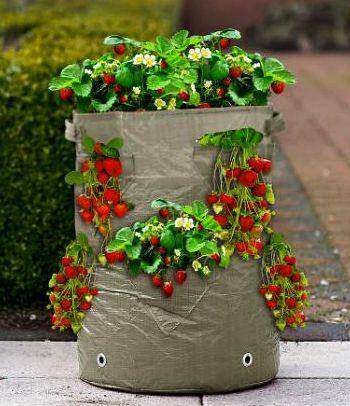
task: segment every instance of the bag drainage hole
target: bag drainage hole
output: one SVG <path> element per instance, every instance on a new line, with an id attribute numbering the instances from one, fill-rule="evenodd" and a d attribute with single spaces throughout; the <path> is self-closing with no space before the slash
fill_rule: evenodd
<path id="1" fill-rule="evenodd" d="M 102 368 L 103 366 L 104 368 L 107 363 L 107 359 L 106 357 L 103 353 L 99 353 L 101 354 L 98 354 L 97 358 L 97 362 L 98 366 Z"/>
<path id="2" fill-rule="evenodd" d="M 243 355 L 242 360 L 242 364 L 246 367 L 248 367 L 252 365 L 253 361 L 253 357 L 251 353 L 247 353 Z"/>

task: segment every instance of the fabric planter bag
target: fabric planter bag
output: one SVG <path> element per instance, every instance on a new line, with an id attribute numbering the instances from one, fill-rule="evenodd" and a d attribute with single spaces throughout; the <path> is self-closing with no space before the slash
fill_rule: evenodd
<path id="1" fill-rule="evenodd" d="M 193 272 L 188 272 L 189 283 L 176 290 L 171 299 L 163 297 L 144 273 L 132 279 L 123 265 L 107 268 L 97 267 L 95 271 L 95 285 L 100 292 L 86 316 L 83 328 L 78 335 L 78 350 L 80 378 L 95 385 L 133 392 L 208 393 L 231 391 L 258 385 L 273 379 L 277 374 L 279 363 L 279 346 L 278 335 L 269 311 L 264 304 L 258 289 L 261 281 L 257 261 L 233 259 L 228 269 L 215 271 L 208 279 L 201 278 Z M 283 128 L 283 119 L 268 106 L 182 110 L 153 112 L 116 112 L 92 114 L 74 114 L 72 123 L 66 122 L 66 139 L 76 142 L 77 168 L 85 158 L 80 141 L 83 135 L 88 135 L 97 141 L 106 142 L 115 137 L 122 137 L 125 142 L 120 154 L 124 169 L 122 180 L 123 198 L 136 206 L 124 219 L 114 220 L 114 230 L 155 215 L 150 205 L 153 200 L 161 198 L 181 204 L 203 199 L 211 188 L 212 173 L 217 149 L 200 147 L 196 142 L 203 134 L 249 127 L 268 135 Z M 76 232 L 81 231 L 88 235 L 90 244 L 97 251 L 101 241 L 81 220 L 76 207 Z M 77 186 L 74 193 L 79 194 L 82 190 Z"/>

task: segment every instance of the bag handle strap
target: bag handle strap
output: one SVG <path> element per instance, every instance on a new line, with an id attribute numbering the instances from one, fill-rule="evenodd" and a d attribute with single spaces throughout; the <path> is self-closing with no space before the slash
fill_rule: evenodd
<path id="1" fill-rule="evenodd" d="M 265 131 L 267 135 L 283 131 L 286 127 L 284 117 L 283 119 L 283 114 L 279 112 L 273 112 L 273 116 L 265 122 Z"/>
<path id="2" fill-rule="evenodd" d="M 67 119 L 65 121 L 65 138 L 69 141 L 77 143 L 77 133 L 76 128 L 72 121 L 71 121 Z"/>

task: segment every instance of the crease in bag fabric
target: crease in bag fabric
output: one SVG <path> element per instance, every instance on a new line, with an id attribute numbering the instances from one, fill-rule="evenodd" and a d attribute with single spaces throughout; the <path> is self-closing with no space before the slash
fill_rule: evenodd
<path id="1" fill-rule="evenodd" d="M 279 364 L 279 348 L 278 335 L 270 314 L 258 292 L 260 281 L 259 261 L 233 259 L 228 269 L 218 269 L 207 279 L 200 278 L 195 272 L 188 272 L 188 283 L 176 289 L 171 299 L 163 297 L 160 291 L 152 286 L 149 278 L 144 274 L 131 278 L 124 266 L 109 268 L 96 267 L 95 284 L 100 291 L 85 319 L 83 328 L 78 336 L 78 351 L 80 378 L 95 385 L 134 392 L 210 393 L 231 391 L 258 385 L 273 379 L 277 375 Z M 76 142 L 77 168 L 85 158 L 80 141 L 81 134 L 86 134 L 98 141 L 106 142 L 117 136 L 123 138 L 124 145 L 120 152 L 123 165 L 122 187 L 124 199 L 135 204 L 135 209 L 122 219 L 115 219 L 113 225 L 115 230 L 155 215 L 149 204 L 155 199 L 162 198 L 182 204 L 203 199 L 211 188 L 212 171 L 217 152 L 216 148 L 202 148 L 196 142 L 203 134 L 247 127 L 252 127 L 268 135 L 283 128 L 283 120 L 268 106 L 150 112 L 117 112 L 90 114 L 74 114 L 72 123 L 66 123 L 66 138 Z M 82 231 L 88 235 L 90 243 L 97 252 L 101 242 L 81 220 L 76 207 L 75 223 L 77 232 Z M 79 194 L 82 188 L 76 187 L 74 193 Z"/>

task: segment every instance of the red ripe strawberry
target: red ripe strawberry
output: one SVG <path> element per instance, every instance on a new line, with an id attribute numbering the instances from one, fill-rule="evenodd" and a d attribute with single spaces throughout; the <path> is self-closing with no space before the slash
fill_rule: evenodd
<path id="1" fill-rule="evenodd" d="M 120 160 L 112 158 L 105 158 L 103 162 L 103 166 L 106 172 L 112 177 L 117 177 L 122 174 L 123 170 L 122 169 L 122 165 L 120 161 Z"/>
<path id="2" fill-rule="evenodd" d="M 69 328 L 71 325 L 71 320 L 67 318 L 62 318 L 61 321 L 61 325 L 66 328 Z"/>
<path id="3" fill-rule="evenodd" d="M 287 317 L 286 320 L 287 324 L 290 325 L 294 324 L 296 321 L 295 317 L 293 316 L 289 316 L 291 317 Z"/>
<path id="4" fill-rule="evenodd" d="M 117 85 L 114 86 L 113 89 L 114 92 L 117 93 L 121 92 L 122 88 L 121 86 L 117 84 Z"/>
<path id="5" fill-rule="evenodd" d="M 128 207 L 126 203 L 122 202 L 124 203 L 119 203 L 115 205 L 114 206 L 114 212 L 117 216 L 117 217 L 121 218 L 125 216 L 128 211 Z"/>
<path id="6" fill-rule="evenodd" d="M 262 172 L 265 173 L 269 173 L 271 171 L 272 165 L 271 161 L 267 159 L 263 159 L 261 160 L 263 164 Z"/>
<path id="7" fill-rule="evenodd" d="M 241 172 L 238 179 L 241 184 L 246 187 L 253 187 L 255 184 L 258 178 L 258 176 L 256 172 L 251 170 L 245 170 Z"/>
<path id="8" fill-rule="evenodd" d="M 301 322 L 304 322 L 306 320 L 306 316 L 302 313 L 300 313 L 299 316 Z"/>
<path id="9" fill-rule="evenodd" d="M 259 206 L 262 208 L 267 208 L 268 206 L 268 202 L 265 200 L 261 200 L 263 201 L 259 202 Z"/>
<path id="10" fill-rule="evenodd" d="M 182 91 L 178 93 L 178 97 L 182 100 L 186 102 L 189 101 L 190 97 L 190 96 L 187 92 L 183 91 Z"/>
<path id="11" fill-rule="evenodd" d="M 119 99 L 120 103 L 125 104 L 128 100 L 128 96 L 125 94 L 121 95 L 119 95 Z"/>
<path id="12" fill-rule="evenodd" d="M 262 222 L 266 224 L 270 222 L 271 218 L 271 213 L 269 212 L 265 212 L 262 217 L 261 220 Z"/>
<path id="13" fill-rule="evenodd" d="M 78 266 L 77 269 L 77 270 L 80 276 L 81 275 L 86 275 L 88 274 L 88 270 L 82 266 Z"/>
<path id="14" fill-rule="evenodd" d="M 153 285 L 157 287 L 161 287 L 163 284 L 163 278 L 159 275 L 153 275 L 152 277 L 152 281 Z"/>
<path id="15" fill-rule="evenodd" d="M 216 91 L 218 97 L 224 97 L 226 94 L 226 90 L 222 88 L 218 88 Z"/>
<path id="16" fill-rule="evenodd" d="M 254 225 L 254 220 L 249 216 L 240 216 L 239 221 L 239 223 L 241 227 L 242 232 L 247 232 L 251 230 Z"/>
<path id="17" fill-rule="evenodd" d="M 269 290 L 265 287 L 261 287 L 259 290 L 259 292 L 263 295 L 265 295 L 268 291 Z"/>
<path id="18" fill-rule="evenodd" d="M 61 100 L 66 101 L 72 99 L 74 93 L 73 90 L 72 90 L 68 88 L 62 88 L 64 89 L 60 89 L 59 93 Z"/>
<path id="19" fill-rule="evenodd" d="M 285 82 L 280 81 L 276 81 L 272 83 L 271 87 L 272 91 L 276 94 L 281 94 L 284 90 L 286 86 Z"/>
<path id="20" fill-rule="evenodd" d="M 295 265 L 296 263 L 296 258 L 292 256 L 287 256 L 284 258 L 284 262 L 285 262 L 290 265 Z"/>
<path id="21" fill-rule="evenodd" d="M 91 199 L 84 195 L 79 195 L 76 200 L 77 200 L 77 203 L 82 209 L 86 209 L 87 210 L 91 208 L 92 204 L 92 203 Z"/>
<path id="22" fill-rule="evenodd" d="M 159 237 L 155 236 L 151 236 L 150 241 L 151 245 L 154 246 L 158 246 L 160 241 Z"/>
<path id="23" fill-rule="evenodd" d="M 171 297 L 173 293 L 174 287 L 173 288 L 173 283 L 172 281 L 168 281 L 163 284 L 163 292 L 166 297 Z"/>
<path id="24" fill-rule="evenodd" d="M 308 297 L 308 296 L 306 292 L 304 292 L 303 294 L 302 292 L 301 299 L 304 301 L 306 301 Z"/>
<path id="25" fill-rule="evenodd" d="M 165 255 L 166 253 L 166 249 L 163 247 L 159 247 L 158 250 L 161 255 Z"/>
<path id="26" fill-rule="evenodd" d="M 279 270 L 279 274 L 283 277 L 290 277 L 292 275 L 293 271 L 293 267 L 290 265 L 280 265 Z"/>
<path id="27" fill-rule="evenodd" d="M 220 45 L 221 49 L 227 49 L 229 47 L 230 43 L 230 39 L 228 38 L 221 38 L 220 41 Z"/>
<path id="28" fill-rule="evenodd" d="M 246 243 L 244 242 L 237 242 L 236 244 L 236 248 L 239 253 L 242 253 L 246 251 L 247 247 Z"/>
<path id="29" fill-rule="evenodd" d="M 225 215 L 217 214 L 213 216 L 215 217 L 214 218 L 218 224 L 222 227 L 226 226 L 228 221 L 226 216 Z"/>
<path id="30" fill-rule="evenodd" d="M 94 146 L 94 152 L 99 155 L 103 155 L 103 152 L 101 147 L 101 143 L 96 143 Z"/>
<path id="31" fill-rule="evenodd" d="M 76 294 L 79 296 L 81 296 L 89 293 L 89 287 L 86 285 L 80 287 L 76 290 Z"/>
<path id="32" fill-rule="evenodd" d="M 213 204 L 218 202 L 219 201 L 219 197 L 217 195 L 211 194 L 206 196 L 206 201 L 207 199 L 208 204 Z"/>
<path id="33" fill-rule="evenodd" d="M 294 273 L 291 277 L 291 281 L 294 283 L 299 282 L 301 278 L 301 276 L 299 272 Z"/>
<path id="34" fill-rule="evenodd" d="M 65 276 L 69 279 L 73 279 L 77 277 L 78 276 L 78 272 L 76 268 L 72 266 L 67 266 L 64 270 Z"/>
<path id="35" fill-rule="evenodd" d="M 79 310 L 84 311 L 86 311 L 90 309 L 91 307 L 91 303 L 87 302 L 83 301 L 85 302 L 82 302 L 79 306 Z"/>
<path id="36" fill-rule="evenodd" d="M 56 293 L 60 292 L 61 288 L 60 287 L 56 285 L 55 287 L 54 285 L 53 291 Z"/>
<path id="37" fill-rule="evenodd" d="M 228 77 L 224 79 L 223 78 L 222 82 L 225 86 L 229 86 L 231 82 L 231 79 Z"/>
<path id="38" fill-rule="evenodd" d="M 199 104 L 198 104 L 197 108 L 211 108 L 211 107 L 210 103 L 204 102 Z"/>
<path id="39" fill-rule="evenodd" d="M 64 274 L 57 274 L 56 277 L 56 282 L 59 284 L 65 284 L 66 282 L 66 278 Z"/>
<path id="40" fill-rule="evenodd" d="M 279 287 L 276 285 L 269 285 L 268 287 L 268 291 L 271 293 L 278 293 L 279 291 Z"/>
<path id="41" fill-rule="evenodd" d="M 263 243 L 262 243 L 261 239 L 256 239 L 258 240 L 250 240 L 249 242 L 252 247 L 253 247 L 259 252 L 261 251 L 263 247 Z"/>
<path id="42" fill-rule="evenodd" d="M 162 88 L 160 88 L 155 91 L 160 95 L 162 95 L 164 93 L 164 89 Z"/>
<path id="43" fill-rule="evenodd" d="M 101 173 L 103 170 L 103 159 L 99 158 L 94 162 L 94 165 L 98 173 Z"/>
<path id="44" fill-rule="evenodd" d="M 114 83 L 115 81 L 115 76 L 110 74 L 105 74 L 107 73 L 103 74 L 103 79 L 106 85 L 110 85 Z"/>
<path id="45" fill-rule="evenodd" d="M 114 47 L 114 52 L 118 55 L 122 55 L 124 54 L 126 50 L 126 46 L 123 44 L 119 44 Z"/>
<path id="46" fill-rule="evenodd" d="M 165 265 L 170 265 L 171 263 L 171 258 L 167 256 L 167 257 L 164 258 L 164 261 Z"/>
<path id="47" fill-rule="evenodd" d="M 165 218 L 167 218 L 169 214 L 169 212 L 170 212 L 168 208 L 163 208 L 159 210 L 159 213 L 160 217 Z"/>
<path id="48" fill-rule="evenodd" d="M 267 189 L 266 184 L 262 183 L 258 183 L 252 190 L 252 194 L 257 197 L 264 197 L 266 195 Z"/>
<path id="49" fill-rule="evenodd" d="M 250 158 L 248 161 L 249 166 L 256 172 L 259 173 L 263 170 L 263 161 L 261 159 L 257 158 Z"/>
<path id="50" fill-rule="evenodd" d="M 225 175 L 227 179 L 237 179 L 239 177 L 240 173 L 240 169 L 239 168 L 235 168 L 233 169 L 229 169 L 227 170 Z"/>
<path id="51" fill-rule="evenodd" d="M 89 162 L 90 161 L 86 160 L 82 163 L 81 170 L 81 172 L 84 173 L 88 171 L 89 171 Z"/>
<path id="52" fill-rule="evenodd" d="M 161 70 L 162 69 L 166 69 L 168 65 L 166 61 L 164 60 L 163 59 L 160 63 Z"/>
<path id="53" fill-rule="evenodd" d="M 231 68 L 229 73 L 231 77 L 236 79 L 240 77 L 242 75 L 243 71 L 241 67 L 237 66 L 232 68 Z"/>
<path id="54" fill-rule="evenodd" d="M 217 253 L 215 253 L 211 255 L 211 259 L 212 259 L 218 264 L 220 263 L 221 259 L 219 254 Z"/>
<path id="55" fill-rule="evenodd" d="M 220 202 L 226 204 L 232 208 L 236 207 L 237 203 L 236 199 L 233 197 L 226 194 L 222 194 L 220 197 Z"/>
<path id="56" fill-rule="evenodd" d="M 120 200 L 120 192 L 114 189 L 106 189 L 104 193 L 104 199 L 108 202 L 115 204 L 117 204 Z"/>
<path id="57" fill-rule="evenodd" d="M 122 262 L 125 260 L 126 256 L 125 252 L 121 250 L 122 251 L 106 252 L 105 255 L 106 259 L 109 264 L 113 264 L 116 262 Z"/>
<path id="58" fill-rule="evenodd" d="M 268 308 L 272 310 L 276 309 L 277 305 L 277 302 L 275 301 L 266 301 L 266 304 Z"/>
<path id="59" fill-rule="evenodd" d="M 89 293 L 94 296 L 98 295 L 98 293 L 99 293 L 97 288 L 93 288 L 89 290 Z"/>
<path id="60" fill-rule="evenodd" d="M 81 212 L 80 211 L 80 215 L 83 221 L 88 224 L 92 222 L 94 217 L 94 213 L 90 211 L 85 211 L 85 210 Z"/>
<path id="61" fill-rule="evenodd" d="M 294 298 L 287 298 L 285 302 L 287 303 L 285 304 L 289 307 L 287 308 L 295 308 L 296 304 L 296 299 Z"/>
<path id="62" fill-rule="evenodd" d="M 96 210 L 98 214 L 98 215 L 103 222 L 106 219 L 110 213 L 110 207 L 106 204 L 107 205 L 102 205 L 97 207 Z"/>
<path id="63" fill-rule="evenodd" d="M 109 176 L 106 172 L 102 171 L 104 172 L 99 173 L 97 177 L 97 179 L 100 183 L 104 185 L 108 183 L 110 177 Z"/>
<path id="64" fill-rule="evenodd" d="M 174 277 L 175 281 L 179 284 L 183 284 L 185 281 L 187 277 L 187 275 L 185 271 L 181 270 L 177 270 Z"/>
<path id="65" fill-rule="evenodd" d="M 60 302 L 61 307 L 64 311 L 68 311 L 70 310 L 72 305 L 72 301 L 68 299 L 65 299 Z"/>
<path id="66" fill-rule="evenodd" d="M 61 264 L 62 262 L 62 266 L 65 266 L 63 267 L 70 265 L 72 263 L 73 259 L 72 257 L 62 257 Z"/>
<path id="67" fill-rule="evenodd" d="M 279 268 L 281 268 L 277 265 L 272 267 L 269 269 L 270 274 L 273 275 L 274 275 L 279 272 Z"/>
<path id="68" fill-rule="evenodd" d="M 205 230 L 204 229 L 204 227 L 200 224 L 198 224 L 197 229 L 199 231 Z"/>

